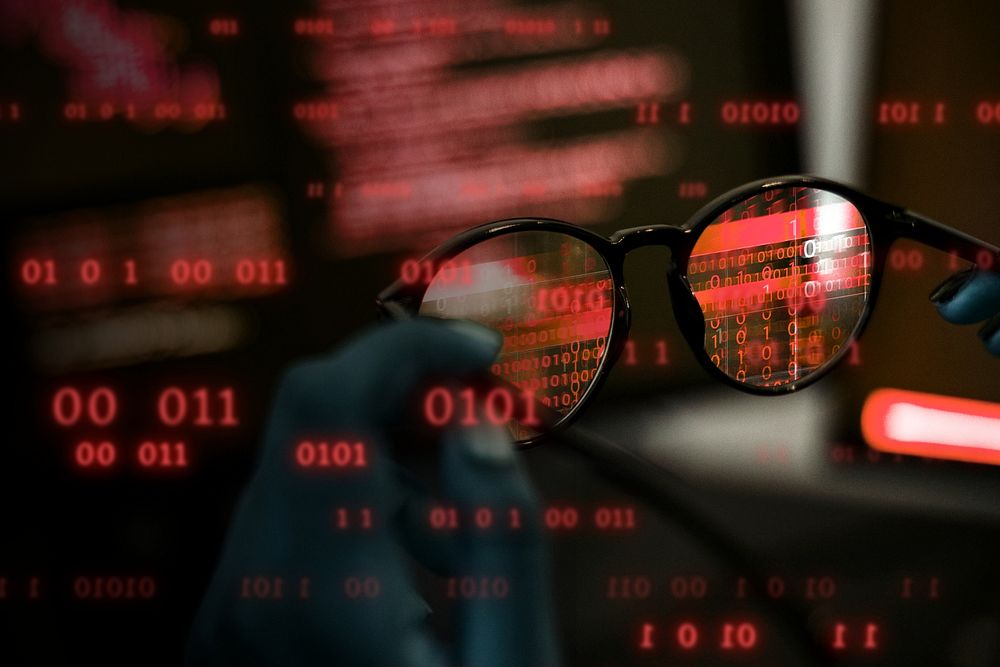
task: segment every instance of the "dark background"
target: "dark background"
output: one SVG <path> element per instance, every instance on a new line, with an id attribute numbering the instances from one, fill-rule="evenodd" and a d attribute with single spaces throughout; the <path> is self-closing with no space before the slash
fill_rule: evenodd
<path id="1" fill-rule="evenodd" d="M 488 205 L 435 232 L 386 232 L 383 246 L 357 248 L 336 233 L 336 221 L 353 215 L 333 202 L 333 184 L 349 172 L 351 150 L 321 145 L 293 115 L 294 104 L 323 92 L 311 64 L 319 41 L 294 34 L 296 18 L 334 14 L 309 3 L 120 3 L 116 6 L 162 17 L 176 62 L 206 64 L 216 72 L 227 119 L 197 128 L 143 128 L 120 117 L 104 122 L 71 122 L 64 115 L 69 100 L 101 101 L 72 91 L 72 66 L 42 49 L 45 20 L 57 21 L 72 3 L 8 4 L 0 80 L 0 182 L 6 274 L 4 312 L 8 343 L 0 521 L 0 632 L 4 662 L 177 664 L 192 614 L 212 569 L 233 504 L 250 471 L 274 379 L 291 360 L 328 350 L 374 320 L 373 296 L 396 277 L 402 261 L 425 251 L 451 231 L 496 217 Z M 988 665 L 1000 660 L 998 475 L 993 467 L 870 455 L 857 432 L 861 401 L 872 389 L 885 386 L 1000 401 L 997 367 L 970 330 L 939 322 L 925 296 L 949 273 L 948 257 L 921 249 L 920 269 L 890 269 L 856 364 L 846 364 L 800 396 L 761 399 L 711 385 L 673 326 L 663 275 L 667 252 L 650 248 L 631 255 L 626 270 L 632 303 L 636 364 L 619 363 L 584 423 L 677 469 L 698 490 L 691 498 L 767 564 L 767 576 L 780 577 L 802 621 L 828 646 L 834 623 L 880 624 L 879 649 L 849 648 L 839 657 L 861 664 Z M 646 128 L 668 140 L 673 163 L 654 176 L 625 180 L 622 195 L 591 224 L 603 233 L 646 223 L 681 223 L 713 196 L 752 179 L 805 170 L 797 127 L 727 126 L 719 111 L 727 100 L 797 100 L 788 10 L 782 2 L 605 2 L 572 11 L 607 18 L 611 32 L 587 48 L 455 63 L 451 71 L 474 75 L 553 57 L 584 58 L 599 51 L 658 49 L 683 63 L 687 81 L 659 101 L 663 119 Z M 977 121 L 976 103 L 1000 98 L 1000 8 L 994 3 L 892 2 L 879 4 L 867 121 L 868 151 L 857 185 L 874 196 L 900 203 L 994 243 L 1000 242 L 1000 124 Z M 755 604 L 734 598 L 736 578 L 696 536 L 639 504 L 639 529 L 620 537 L 591 530 L 555 534 L 555 582 L 568 664 L 782 662 L 782 630 L 761 624 L 761 650 L 733 658 L 710 645 L 689 656 L 664 648 L 651 657 L 638 652 L 639 623 L 698 622 L 715 641 L 721 622 L 761 616 Z M 249 184 L 268 194 L 278 210 L 277 248 L 290 266 L 289 286 L 266 294 L 208 290 L 115 292 L 111 297 L 46 300 L 18 281 L 24 255 L 40 247 L 77 257 L 57 231 L 71 225 L 70 212 L 105 222 L 115 238 L 105 259 L 118 262 L 150 200 L 199 192 L 214 193 Z M 55 365 L 38 342 L 47 332 L 108 321 L 130 312 L 181 313 L 220 305 L 241 323 L 244 336 L 218 352 L 144 354 L 126 361 Z M 573 455 L 545 446 L 524 454 L 542 495 L 552 504 L 578 506 L 584 515 L 599 506 L 636 504 Z M 128 466 L 94 475 L 73 465 L 73 444 L 89 437 L 128 443 L 165 437 L 190 442 L 192 465 L 164 475 Z M 235 388 L 240 425 L 233 429 L 169 429 L 155 419 L 156 395 L 170 385 Z M 562 140 L 638 128 L 636 103 L 590 113 L 570 112 L 522 122 L 532 141 Z M 107 430 L 58 427 L 52 417 L 52 395 L 61 387 L 114 387 L 120 415 Z M 158 592 L 150 601 L 77 600 L 73 583 L 79 576 L 155 576 Z M 646 601 L 608 600 L 610 576 L 647 576 L 655 591 Z M 916 124 L 878 124 L 878 104 L 900 100 L 923 104 Z M 679 600 L 669 591 L 673 577 L 705 576 L 710 593 L 702 600 Z M 574 218 L 578 201 L 525 202 L 521 214 Z M 834 577 L 838 594 L 829 602 L 804 599 L 807 578 Z M 238 20 L 238 35 L 219 36 L 209 26 L 220 17 Z M 704 183 L 704 197 L 681 197 L 681 183 Z M 914 578 L 914 599 L 900 598 L 902 578 Z M 947 103 L 946 122 L 934 124 L 930 108 Z M 723 422 L 735 424 L 745 447 L 739 452 Z M 677 122 L 681 102 L 692 105 L 691 123 Z M 324 197 L 307 196 L 309 182 L 326 183 Z M 656 364 L 658 340 L 669 350 L 667 364 Z M 938 599 L 926 599 L 932 576 L 941 586 Z M 502 11 L 515 14 L 542 5 L 508 5 Z"/>

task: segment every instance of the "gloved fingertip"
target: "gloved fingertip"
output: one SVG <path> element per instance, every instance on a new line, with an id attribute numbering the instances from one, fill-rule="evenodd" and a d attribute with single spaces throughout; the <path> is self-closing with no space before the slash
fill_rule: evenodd
<path id="1" fill-rule="evenodd" d="M 509 468 L 515 465 L 516 459 L 513 441 L 502 427 L 489 424 L 479 424 L 474 426 L 460 426 L 452 429 L 445 434 L 445 447 L 453 457 L 460 459 L 459 466 L 470 466 L 485 473 L 495 469 Z"/>
<path id="2" fill-rule="evenodd" d="M 932 291 L 929 296 L 930 301 L 936 305 L 940 306 L 949 303 L 968 282 L 972 279 L 976 272 L 976 267 L 973 266 L 950 276 L 936 287 Z"/>
<path id="3" fill-rule="evenodd" d="M 952 276 L 931 294 L 931 299 L 936 305 L 940 315 L 947 321 L 958 324 L 969 324 L 982 321 L 1000 311 L 1000 274 L 989 271 L 982 271 L 974 268 Z"/>
<path id="4" fill-rule="evenodd" d="M 478 426 L 466 435 L 465 439 L 466 445 L 464 454 L 472 461 L 477 464 L 492 467 L 502 468 L 512 466 L 515 461 L 515 450 L 511 439 L 500 427 Z"/>
<path id="5" fill-rule="evenodd" d="M 1000 313 L 986 322 L 978 332 L 979 337 L 982 339 L 988 351 L 995 356 L 1000 356 Z"/>
<path id="6" fill-rule="evenodd" d="M 500 350 L 503 344 L 503 337 L 500 332 L 470 320 L 447 320 L 443 323 L 452 330 L 470 339 L 477 345 L 492 359 Z"/>
<path id="7" fill-rule="evenodd" d="M 515 444 L 504 428 L 487 423 L 481 423 L 475 426 L 451 428 L 443 436 L 442 474 L 444 493 L 460 504 L 470 507 L 527 505 L 534 499 L 529 482 L 520 466 Z"/>

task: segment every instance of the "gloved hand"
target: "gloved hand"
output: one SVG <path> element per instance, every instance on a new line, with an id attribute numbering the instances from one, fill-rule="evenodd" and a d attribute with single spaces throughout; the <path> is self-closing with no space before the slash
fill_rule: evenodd
<path id="1" fill-rule="evenodd" d="M 413 489 L 390 454 L 390 427 L 404 410 L 414 389 L 427 377 L 485 372 L 503 343 L 499 334 L 471 322 L 418 319 L 376 327 L 331 355 L 292 367 L 279 385 L 255 473 L 237 508 L 218 567 L 195 620 L 188 648 L 189 665 L 358 665 L 373 666 L 552 667 L 558 663 L 545 549 L 536 500 L 506 432 L 495 426 L 454 427 L 442 434 L 441 475 L 446 504 L 457 508 L 461 527 L 453 531 L 433 531 L 426 517 L 431 501 Z M 473 577 L 476 595 L 458 601 L 453 646 L 440 645 L 424 624 L 430 609 L 413 588 L 406 555 L 447 576 Z M 302 440 L 363 442 L 365 467 L 305 468 L 296 463 L 295 446 Z M 496 520 L 492 529 L 482 530 L 466 518 L 479 507 L 491 507 Z M 512 508 L 519 509 L 520 527 L 512 530 L 504 519 Z M 350 528 L 338 529 L 339 509 L 345 509 Z M 255 577 L 263 577 L 264 599 L 256 597 Z M 371 528 L 365 528 L 362 507 L 370 512 Z M 499 576 L 508 587 L 492 585 Z M 275 599 L 275 580 L 282 594 Z"/>
<path id="2" fill-rule="evenodd" d="M 989 353 L 1000 357 L 1000 274 L 974 267 L 967 270 L 954 274 L 935 289 L 930 296 L 942 317 L 947 321 L 958 324 L 970 324 L 987 320 L 978 332 Z"/>

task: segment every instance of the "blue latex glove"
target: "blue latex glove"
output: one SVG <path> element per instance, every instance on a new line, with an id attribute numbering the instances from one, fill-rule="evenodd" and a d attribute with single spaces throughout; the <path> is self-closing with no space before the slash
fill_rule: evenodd
<path id="1" fill-rule="evenodd" d="M 441 472 L 444 501 L 460 511 L 491 506 L 500 528 L 486 532 L 472 527 L 449 532 L 432 531 L 425 512 L 432 501 L 414 490 L 390 455 L 388 428 L 412 399 L 410 395 L 426 376 L 459 375 L 486 370 L 502 345 L 501 335 L 470 322 L 418 319 L 381 326 L 357 338 L 332 355 L 297 365 L 286 374 L 277 391 L 256 473 L 245 490 L 230 527 L 221 559 L 195 621 L 188 647 L 188 665 L 326 665 L 508 667 L 551 667 L 558 663 L 545 548 L 535 496 L 517 461 L 509 436 L 498 426 L 455 428 L 442 434 Z M 505 577 L 510 587 L 505 597 L 478 597 L 458 602 L 453 646 L 443 646 L 432 637 L 425 624 L 429 608 L 412 587 L 408 557 L 450 576 Z M 301 439 L 364 441 L 368 466 L 354 470 L 303 470 L 295 464 L 294 447 Z M 243 577 L 283 578 L 281 599 L 243 599 Z M 351 508 L 351 522 L 359 523 L 354 508 L 371 508 L 373 529 L 338 530 L 334 525 L 336 508 Z M 351 598 L 344 592 L 348 578 L 377 578 L 378 594 Z M 505 518 L 512 507 L 520 509 L 521 529 L 509 530 Z M 301 599 L 302 577 L 308 578 L 308 598 Z"/>
<path id="2" fill-rule="evenodd" d="M 989 352 L 1000 357 L 1000 274 L 989 271 L 980 270 L 973 268 L 953 275 L 934 290 L 930 296 L 942 317 L 948 321 L 958 324 L 971 324 L 987 320 L 979 330 L 979 334 Z"/>

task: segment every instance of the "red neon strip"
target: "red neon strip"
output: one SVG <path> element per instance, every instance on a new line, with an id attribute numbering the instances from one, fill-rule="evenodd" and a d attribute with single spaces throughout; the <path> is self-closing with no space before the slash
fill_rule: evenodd
<path id="1" fill-rule="evenodd" d="M 794 240 L 845 233 L 866 228 L 857 209 L 849 201 L 779 213 L 711 224 L 702 231 L 691 257 L 719 253 L 730 253 L 742 248 L 749 248 L 776 243 L 788 243 Z"/>
<path id="2" fill-rule="evenodd" d="M 861 420 L 862 434 L 872 448 L 885 452 L 960 461 L 1000 465 L 1000 404 L 990 402 L 893 389 L 877 389 L 869 395 L 862 410 Z"/>
<path id="3" fill-rule="evenodd" d="M 836 293 L 847 292 L 870 285 L 870 277 L 865 267 L 847 267 L 826 272 L 805 272 L 792 276 L 762 280 L 752 280 L 728 286 L 695 290 L 694 294 L 706 315 L 718 312 L 738 311 L 742 308 L 751 308 L 768 304 L 772 307 L 782 305 L 796 297 L 802 298 L 804 284 L 812 280 L 817 280 L 817 293 Z M 831 281 L 840 281 L 838 287 L 827 292 L 824 286 Z M 781 299 L 777 298 L 778 292 L 786 294 Z"/>

